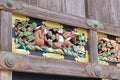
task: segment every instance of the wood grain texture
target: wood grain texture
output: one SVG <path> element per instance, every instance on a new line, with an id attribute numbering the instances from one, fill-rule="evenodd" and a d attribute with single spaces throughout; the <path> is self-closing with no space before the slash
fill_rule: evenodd
<path id="1" fill-rule="evenodd" d="M 38 7 L 46 9 L 51 11 L 52 10 L 53 11 L 60 12 L 73 15 L 78 16 L 85 17 L 85 1 L 83 0 L 15 0 L 17 1 L 21 1 L 21 2 L 35 6 L 39 6 Z"/>
<path id="2" fill-rule="evenodd" d="M 63 12 L 63 6 L 66 6 L 62 4 L 65 4 L 63 2 L 65 1 L 63 0 L 17 0 L 15 1 L 20 1 L 26 4 L 32 5 L 35 6 L 46 9 L 51 11 L 52 9 L 52 11 Z"/>
<path id="3" fill-rule="evenodd" d="M 87 8 L 88 12 L 87 11 L 88 15 L 87 17 L 90 18 L 95 19 L 103 23 L 113 24 L 117 26 L 119 26 L 120 24 L 120 14 L 119 16 L 120 12 L 120 9 L 119 11 L 120 7 L 120 0 L 87 0 L 87 4 L 89 4 L 87 6 L 88 10 Z"/>
<path id="4" fill-rule="evenodd" d="M 85 18 L 78 17 L 71 15 L 59 12 L 53 11 L 49 11 L 49 10 L 38 7 L 37 7 L 30 5 L 29 5 L 22 3 L 23 7 L 22 9 L 18 10 L 17 9 L 15 10 L 6 9 L 12 11 L 14 13 L 18 13 L 24 15 L 31 16 L 32 17 L 44 19 L 57 22 L 69 25 L 73 26 L 73 25 L 77 27 L 77 26 L 80 27 L 80 26 L 85 28 L 89 29 L 88 24 L 87 26 L 86 20 L 89 20 Z M 1 5 L 0 7 L 3 8 Z"/>
<path id="5" fill-rule="evenodd" d="M 17 54 L 13 54 L 15 57 L 16 58 L 14 67 L 10 68 L 7 67 L 4 63 L 4 57 L 2 57 L 6 55 L 7 54 L 11 54 L 7 52 L 1 52 L 0 55 L 1 56 L 0 61 L 0 69 L 7 69 L 15 71 L 26 72 L 37 73 L 52 74 L 57 75 L 76 76 L 80 76 L 89 77 L 89 75 L 86 71 L 85 69 L 86 63 L 79 63 L 74 61 L 68 60 L 61 60 L 46 58 L 38 56 L 33 56 L 23 55 Z"/>
<path id="6" fill-rule="evenodd" d="M 12 51 L 12 21 L 11 23 L 12 19 L 12 14 L 10 12 L 6 11 L 0 11 L 1 17 L 0 22 L 1 20 L 0 24 L 1 22 L 0 27 L 0 50 L 5 51 Z"/>
<path id="7" fill-rule="evenodd" d="M 63 12 L 77 16 L 84 17 L 85 17 L 85 0 L 65 0 L 65 11 Z"/>
<path id="8" fill-rule="evenodd" d="M 47 4 L 49 0 L 38 0 L 38 7 L 42 8 L 47 9 Z"/>
<path id="9" fill-rule="evenodd" d="M 100 32 L 108 34 L 115 36 L 120 36 L 119 32 L 120 32 L 119 26 L 117 26 L 110 24 L 104 24 L 104 29 L 102 30 L 98 30 L 98 32 Z"/>
<path id="10" fill-rule="evenodd" d="M 90 58 L 89 58 L 91 63 L 98 63 L 98 54 L 97 41 L 97 32 L 92 30 L 89 30 L 89 41 L 88 39 L 89 43 L 89 52 Z"/>
<path id="11" fill-rule="evenodd" d="M 63 0 L 47 0 L 47 1 L 40 4 L 39 5 L 46 3 L 47 8 L 45 8 L 51 11 L 52 9 L 52 11 L 63 12 L 63 6 L 65 6 L 61 3 L 63 3 Z"/>
<path id="12" fill-rule="evenodd" d="M 49 11 L 49 10 L 34 6 L 23 3 L 21 3 L 22 7 L 22 9 L 17 9 L 5 8 L 4 6 L 0 6 L 0 9 L 2 9 L 10 11 L 14 13 L 25 15 L 32 17 L 43 19 L 52 21 L 65 24 L 77 27 L 86 28 L 84 29 L 89 29 L 91 28 L 87 25 L 87 21 L 90 19 L 84 18 L 80 18 L 82 17 L 72 15 L 59 12 L 53 11 Z M 120 31 L 119 26 L 117 26 L 106 24 L 102 24 L 105 26 L 102 30 L 100 29 L 99 29 L 96 31 L 101 32 L 106 33 L 111 35 L 120 36 L 120 32 L 119 34 Z M 117 28 L 114 28 L 115 27 Z"/>
<path id="13" fill-rule="evenodd" d="M 42 74 L 48 74 L 61 75 L 72 76 L 76 77 L 74 76 L 81 77 L 94 77 L 99 78 L 95 75 L 94 71 L 95 73 L 95 67 L 98 66 L 102 69 L 100 71 L 101 75 L 100 78 L 109 79 L 120 79 L 120 69 L 119 67 L 111 66 L 105 66 L 94 64 L 89 63 L 85 63 L 77 62 L 69 60 L 60 60 L 47 58 L 36 56 L 32 56 L 17 54 L 12 53 L 13 56 L 15 57 L 15 65 L 11 68 L 9 68 L 5 65 L 4 60 L 6 58 L 2 57 L 10 54 L 11 54 L 11 52 L 0 52 L 0 69 L 5 69 L 14 71 L 27 72 Z"/>

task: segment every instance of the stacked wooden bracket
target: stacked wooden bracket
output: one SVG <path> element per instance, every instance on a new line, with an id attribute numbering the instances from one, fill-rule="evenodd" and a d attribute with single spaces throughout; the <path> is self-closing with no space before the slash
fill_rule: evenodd
<path id="1" fill-rule="evenodd" d="M 50 74 L 65 75 L 71 76 L 88 77 L 106 78 L 116 79 L 120 79 L 120 69 L 119 67 L 111 66 L 107 66 L 99 65 L 98 62 L 98 57 L 97 38 L 97 32 L 100 32 L 116 36 L 119 36 L 120 34 L 120 30 L 118 27 L 111 25 L 105 24 L 101 24 L 98 22 L 97 21 L 79 17 L 77 17 L 70 15 L 62 13 L 58 13 L 53 11 L 51 11 L 33 6 L 25 4 L 21 2 L 16 3 L 15 1 L 11 2 L 12 1 L 0 0 L 0 10 L 1 8 L 0 15 L 1 17 L 0 22 L 1 20 L 0 29 L 0 69 L 6 69 L 14 71 L 38 73 Z M 89 38 L 89 55 L 90 63 L 83 63 L 66 60 L 63 60 L 49 59 L 41 57 L 25 55 L 18 54 L 14 54 L 11 52 L 12 48 L 12 23 L 11 21 L 12 17 L 12 13 L 18 13 L 16 14 L 26 15 L 32 17 L 48 20 L 57 22 L 73 26 L 83 28 L 88 30 Z"/>

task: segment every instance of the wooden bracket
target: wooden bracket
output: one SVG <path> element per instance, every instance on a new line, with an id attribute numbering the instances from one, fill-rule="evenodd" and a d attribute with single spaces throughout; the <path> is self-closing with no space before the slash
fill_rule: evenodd
<path id="1" fill-rule="evenodd" d="M 104 25 L 95 20 L 92 19 L 87 21 L 87 25 L 90 27 L 88 28 L 96 31 L 97 30 L 103 30 L 104 29 Z"/>
<path id="2" fill-rule="evenodd" d="M 23 7 L 20 1 L 8 0 L 0 0 L 0 8 L 5 8 L 7 10 L 17 10 L 15 9 L 19 10 L 23 9 Z"/>

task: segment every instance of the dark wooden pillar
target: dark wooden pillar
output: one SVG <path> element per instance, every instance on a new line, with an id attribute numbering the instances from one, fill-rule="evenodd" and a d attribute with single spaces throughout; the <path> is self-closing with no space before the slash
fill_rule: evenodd
<path id="1" fill-rule="evenodd" d="M 2 11 L 1 9 L 0 14 L 1 17 L 0 22 L 1 20 L 0 25 L 0 51 L 12 51 L 12 14 L 11 13 L 7 11 Z"/>
<path id="2" fill-rule="evenodd" d="M 89 30 L 89 52 L 90 58 L 89 58 L 91 63 L 98 63 L 98 54 L 97 41 L 97 32 L 93 30 Z"/>

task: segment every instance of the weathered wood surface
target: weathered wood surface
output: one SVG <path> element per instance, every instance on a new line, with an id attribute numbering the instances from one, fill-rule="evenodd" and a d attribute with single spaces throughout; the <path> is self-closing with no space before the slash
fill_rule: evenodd
<path id="1" fill-rule="evenodd" d="M 85 13 L 89 14 L 86 16 L 89 18 L 95 19 L 103 23 L 114 24 L 115 26 L 119 26 L 120 24 L 120 15 L 119 17 L 120 11 L 120 0 L 87 0 L 88 5 L 87 9 L 88 8 L 87 10 L 89 11 Z"/>
<path id="2" fill-rule="evenodd" d="M 1 9 L 0 14 L 0 22 L 1 20 L 0 25 L 0 52 L 1 50 L 8 51 L 12 51 L 12 14 L 11 13 L 7 11 L 2 11 Z M 0 80 L 12 80 L 12 71 L 6 70 L 0 70 Z"/>
<path id="3" fill-rule="evenodd" d="M 22 5 L 21 9 L 17 9 L 7 8 L 4 7 L 5 4 L 0 6 L 0 9 L 4 9 L 9 11 L 13 11 L 11 12 L 16 13 L 29 16 L 33 17 L 38 18 L 44 19 L 57 22 L 69 25 L 83 28 L 87 29 L 91 29 L 90 28 L 87 24 L 88 19 L 74 16 L 72 15 L 67 14 L 53 11 L 51 11 L 41 8 L 30 5 L 25 4 L 23 3 L 19 3 Z M 120 33 L 120 28 L 119 30 L 116 26 L 110 25 L 108 25 L 104 24 L 104 28 L 101 30 L 102 29 L 98 29 L 98 32 L 108 33 L 109 34 L 118 36 L 120 35 L 119 31 Z M 35 14 L 37 15 L 34 15 Z M 115 27 L 117 28 L 114 28 Z"/>
<path id="4" fill-rule="evenodd" d="M 47 10 L 53 11 L 62 12 L 63 10 L 64 5 L 63 2 L 65 0 L 41 0 L 37 1 L 39 2 L 38 6 L 42 8 L 49 9 Z M 35 0 L 33 0 L 33 1 L 34 1 Z M 42 5 L 42 6 L 41 7 L 41 5 Z"/>
<path id="5" fill-rule="evenodd" d="M 85 17 L 85 4 L 84 0 L 18 0 L 16 1 L 20 1 L 27 4 L 35 6 L 46 9 L 52 11 L 60 12 L 65 13 L 66 13 L 77 16 Z"/>
<path id="6" fill-rule="evenodd" d="M 87 63 L 83 63 L 67 60 L 60 60 L 47 58 L 35 56 L 31 56 L 16 54 L 12 54 L 9 52 L 1 52 L 0 55 L 0 69 L 6 69 L 14 71 L 27 72 L 38 73 L 51 74 L 71 76 L 85 77 L 97 77 L 99 76 L 100 78 L 109 79 L 120 79 L 120 69 L 119 67 L 111 66 L 105 66 L 94 64 Z M 5 59 L 6 60 L 7 59 L 11 61 L 6 63 L 11 63 L 13 64 L 12 60 L 13 61 L 15 61 L 14 64 L 14 66 L 10 68 L 7 66 L 6 65 Z M 96 76 L 95 71 L 95 69 L 98 69 L 97 72 L 101 74 L 97 76 Z M 16 59 L 13 60 L 13 58 L 7 57 L 11 55 Z M 100 69 L 96 68 L 96 66 L 98 67 L 99 65 Z"/>
<path id="7" fill-rule="evenodd" d="M 4 61 L 4 57 L 2 56 L 6 56 L 5 54 L 7 53 L 8 56 L 10 53 L 6 52 L 1 52 L 0 55 L 1 56 L 0 61 L 0 69 L 9 69 L 14 71 L 27 72 L 38 73 L 51 74 L 71 76 L 82 76 L 86 77 L 90 75 L 85 71 L 85 67 L 86 65 L 85 63 L 81 63 L 81 64 L 77 62 L 69 60 L 63 60 L 51 59 L 42 57 L 34 56 L 23 55 L 13 54 L 15 58 L 15 64 L 12 68 L 8 68 L 5 64 Z"/>
<path id="8" fill-rule="evenodd" d="M 63 2 L 65 0 L 17 0 L 15 1 L 20 1 L 29 5 L 37 6 L 38 7 L 50 10 L 59 11 L 59 12 L 63 11 L 63 5 L 64 7 Z"/>
<path id="9" fill-rule="evenodd" d="M 63 13 L 53 11 L 49 11 L 49 10 L 37 7 L 30 5 L 25 4 L 23 3 L 19 3 L 22 5 L 21 9 L 15 9 L 9 8 L 5 8 L 5 6 L 4 5 L 6 4 L 1 5 L 0 4 L 0 9 L 4 9 L 9 11 L 13 11 L 11 12 L 16 13 L 29 16 L 33 17 L 38 18 L 44 19 L 57 22 L 70 25 L 73 26 L 71 25 L 84 27 L 88 29 L 89 29 L 88 25 L 86 24 L 86 20 L 89 20 L 87 19 L 81 18 L 71 15 L 70 15 Z"/>
<path id="10" fill-rule="evenodd" d="M 85 0 L 65 0 L 64 4 L 65 2 L 65 7 L 64 11 L 65 9 L 64 13 L 66 13 L 71 14 L 75 16 L 86 17 L 85 14 Z"/>
<path id="11" fill-rule="evenodd" d="M 91 63 L 98 63 L 98 54 L 97 41 L 97 32 L 93 30 L 89 30 L 89 34 L 88 32 L 89 36 L 88 40 L 89 42 L 88 41 L 89 45 L 89 54 L 90 58 L 89 59 Z"/>
<path id="12" fill-rule="evenodd" d="M 6 11 L 0 11 L 0 17 L 1 15 L 0 22 L 1 20 L 0 27 L 0 50 L 9 51 L 13 50 L 12 49 L 11 46 L 12 48 L 12 23 L 11 25 L 12 21 L 12 14 L 10 12 Z"/>

